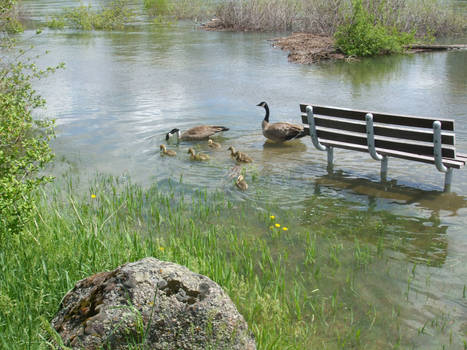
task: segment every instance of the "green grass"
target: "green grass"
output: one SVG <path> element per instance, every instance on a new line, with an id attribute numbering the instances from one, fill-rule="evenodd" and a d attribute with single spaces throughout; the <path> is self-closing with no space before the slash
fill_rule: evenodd
<path id="1" fill-rule="evenodd" d="M 45 348 L 48 333 L 44 326 L 53 317 L 63 296 L 79 280 L 94 273 L 113 269 L 119 265 L 148 256 L 181 264 L 214 280 L 225 289 L 246 319 L 255 335 L 258 349 L 294 349 L 362 347 L 385 348 L 389 344 L 407 343 L 411 337 L 400 330 L 400 313 L 393 311 L 401 306 L 381 302 L 364 294 L 368 283 L 385 287 L 385 293 L 395 295 L 405 293 L 392 285 L 383 271 L 388 269 L 383 249 L 369 242 L 369 237 L 387 237 L 389 225 L 395 226 L 393 217 L 362 212 L 322 198 L 316 198 L 307 203 L 308 216 L 272 207 L 268 210 L 259 210 L 253 202 L 233 202 L 220 193 L 184 190 L 175 185 L 162 189 L 155 186 L 147 189 L 115 178 L 100 176 L 88 188 L 79 186 L 70 179 L 64 184 L 52 184 L 38 195 L 34 219 L 22 234 L 0 238 L 0 348 Z M 407 270 L 407 276 L 414 278 L 415 268 Z"/>

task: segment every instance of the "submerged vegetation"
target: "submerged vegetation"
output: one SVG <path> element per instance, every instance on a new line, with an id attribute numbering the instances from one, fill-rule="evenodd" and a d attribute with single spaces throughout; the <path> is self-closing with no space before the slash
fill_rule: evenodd
<path id="1" fill-rule="evenodd" d="M 385 257 L 385 251 L 402 243 L 395 230 L 401 221 L 386 213 L 363 212 L 356 209 L 344 209 L 338 202 L 318 196 L 307 202 L 307 213 L 312 215 L 312 223 L 300 213 L 253 209 L 251 203 L 234 203 L 219 193 L 211 194 L 155 186 L 145 189 L 121 179 L 101 176 L 86 190 L 69 178 L 65 185 L 51 184 L 37 195 L 33 219 L 20 235 L 1 240 L 0 259 L 0 345 L 7 350 L 12 343 L 19 348 L 38 348 L 46 343 L 48 336 L 46 324 L 53 316 L 62 297 L 79 279 L 148 256 L 179 263 L 214 280 L 226 290 L 254 332 L 258 349 L 285 349 L 375 347 L 414 345 L 423 334 L 401 328 L 401 303 L 410 299 L 412 286 L 419 288 L 414 267 L 395 264 Z M 385 293 L 392 296 L 391 303 L 380 303 L 377 296 L 368 295 L 367 285 L 369 280 L 386 289 Z M 428 325 L 431 320 L 420 320 L 427 323 L 425 333 L 437 333 L 436 327 Z M 401 285 L 390 283 L 390 275 L 400 276 Z M 459 345 L 462 338 L 454 333 L 452 342 Z M 307 230 L 296 223 L 307 222 Z"/>

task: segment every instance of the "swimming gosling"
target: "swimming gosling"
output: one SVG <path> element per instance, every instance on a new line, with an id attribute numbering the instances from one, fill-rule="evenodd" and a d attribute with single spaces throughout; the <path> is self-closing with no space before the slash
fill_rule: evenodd
<path id="1" fill-rule="evenodd" d="M 187 154 L 188 152 L 191 156 L 189 157 L 193 160 L 198 161 L 206 161 L 210 159 L 208 155 L 199 153 L 196 154 L 193 148 L 189 148 Z"/>
<path id="2" fill-rule="evenodd" d="M 231 146 L 227 149 L 231 151 L 231 156 L 238 162 L 249 163 L 253 162 L 252 158 L 251 158 L 246 154 L 242 152 L 238 151 L 237 152 L 233 146 Z"/>
<path id="3" fill-rule="evenodd" d="M 248 189 L 248 185 L 245 180 L 243 175 L 239 175 L 235 183 L 238 188 L 243 191 L 246 191 Z"/>
<path id="4" fill-rule="evenodd" d="M 214 149 L 218 149 L 222 147 L 221 146 L 219 143 L 215 142 L 211 139 L 209 139 L 208 142 L 208 146 Z"/>
<path id="5" fill-rule="evenodd" d="M 183 133 L 177 128 L 172 129 L 171 131 L 166 134 L 166 140 L 169 140 L 175 134 L 177 138 L 177 141 L 181 140 L 190 141 L 198 141 L 207 139 L 216 133 L 224 131 L 228 131 L 229 129 L 223 126 L 201 125 L 189 129 Z"/>
<path id="6" fill-rule="evenodd" d="M 167 150 L 165 145 L 161 144 L 160 146 L 160 150 L 162 150 L 162 152 L 164 155 L 171 156 L 176 156 L 176 152 L 172 150 Z"/>
<path id="7" fill-rule="evenodd" d="M 256 106 L 265 108 L 266 113 L 263 121 L 262 122 L 262 131 L 264 136 L 268 139 L 272 141 L 280 143 L 307 136 L 302 125 L 294 124 L 289 123 L 285 122 L 269 123 L 269 114 L 270 116 L 269 108 L 266 102 L 263 101 Z"/>

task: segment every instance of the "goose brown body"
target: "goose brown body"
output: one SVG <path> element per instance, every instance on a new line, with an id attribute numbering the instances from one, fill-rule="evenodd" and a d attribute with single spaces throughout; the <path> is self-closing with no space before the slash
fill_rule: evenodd
<path id="1" fill-rule="evenodd" d="M 196 141 L 205 140 L 217 133 L 229 130 L 229 129 L 223 126 L 203 125 L 199 125 L 201 126 L 196 126 L 185 131 L 185 132 L 181 133 L 179 129 L 173 129 L 168 133 L 166 135 L 166 140 L 168 140 L 172 135 L 177 134 L 179 140 L 192 141 Z"/>
<path id="2" fill-rule="evenodd" d="M 278 143 L 287 141 L 306 136 L 303 126 L 286 122 L 269 123 L 269 108 L 266 102 L 261 102 L 256 106 L 264 107 L 266 112 L 265 118 L 262 122 L 262 132 L 265 137 L 270 140 Z"/>

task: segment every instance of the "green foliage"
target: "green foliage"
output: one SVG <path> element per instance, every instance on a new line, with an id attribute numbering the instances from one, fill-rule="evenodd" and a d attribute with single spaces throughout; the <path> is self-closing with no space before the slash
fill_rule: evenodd
<path id="1" fill-rule="evenodd" d="M 86 6 L 82 5 L 72 9 L 65 10 L 62 14 L 53 16 L 52 19 L 47 22 L 47 26 L 52 29 L 62 29 L 66 26 L 71 28 L 85 30 L 108 30 L 123 29 L 125 25 L 132 21 L 134 17 L 134 13 L 129 7 L 129 0 L 113 0 L 108 6 L 104 7 L 97 11 L 94 10 L 91 5 Z"/>
<path id="2" fill-rule="evenodd" d="M 24 30 L 22 25 L 18 19 L 17 4 L 17 0 L 0 0 L 0 32 L 9 34 L 20 33 Z"/>
<path id="3" fill-rule="evenodd" d="M 157 17 L 155 23 L 165 23 L 168 17 L 179 19 L 192 19 L 196 20 L 209 18 L 214 14 L 216 3 L 214 0 L 144 0 L 143 4 L 149 16 Z"/>
<path id="4" fill-rule="evenodd" d="M 395 27 L 385 26 L 375 19 L 362 4 L 362 0 L 352 0 L 353 7 L 352 16 L 347 23 L 340 26 L 334 36 L 336 41 L 336 45 L 344 54 L 351 56 L 372 56 L 385 53 L 397 53 L 403 51 L 404 45 L 408 44 L 414 40 L 414 32 L 410 33 L 399 32 Z"/>
<path id="5" fill-rule="evenodd" d="M 39 170 L 52 159 L 53 155 L 48 143 L 53 136 L 53 120 L 37 120 L 32 118 L 32 110 L 44 106 L 44 100 L 36 94 L 31 84 L 33 79 L 39 78 L 50 72 L 56 68 L 50 68 L 45 71 L 41 71 L 32 63 L 26 59 L 26 63 L 18 62 L 4 65 L 0 70 L 0 222 L 0 233 L 16 233 L 20 232 L 25 222 L 27 222 L 32 208 L 31 195 L 38 186 L 50 180 L 50 178 L 38 175 Z"/>

